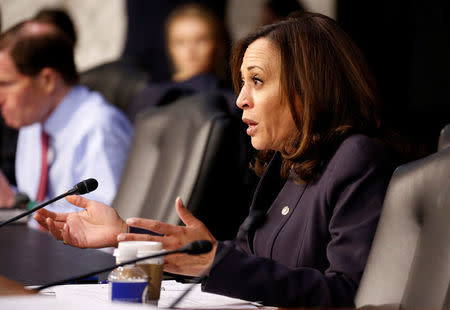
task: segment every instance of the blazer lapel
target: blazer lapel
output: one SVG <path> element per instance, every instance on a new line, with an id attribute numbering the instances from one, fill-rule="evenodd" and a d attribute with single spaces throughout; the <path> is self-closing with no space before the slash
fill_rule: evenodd
<path id="1" fill-rule="evenodd" d="M 280 174 L 282 160 L 281 159 L 281 155 L 277 152 L 273 156 L 268 165 L 256 188 L 252 201 L 250 208 L 250 212 L 255 209 L 264 211 L 265 212 L 268 210 L 271 204 L 276 197 L 279 191 L 283 186 L 284 182 L 285 181 L 281 179 Z M 250 231 L 247 236 L 247 245 L 253 254 L 253 241 L 254 231 Z"/>
<path id="2" fill-rule="evenodd" d="M 307 186 L 306 184 L 297 184 L 292 181 L 286 182 L 281 191 L 276 191 L 278 195 L 271 205 L 267 212 L 267 220 L 263 227 L 255 232 L 253 240 L 253 252 L 258 255 L 269 258 L 272 258 L 273 248 L 277 237 L 284 225 L 286 224 L 297 207 L 302 196 Z"/>
<path id="3" fill-rule="evenodd" d="M 258 209 L 259 210 L 266 210 L 270 207 L 270 203 L 275 199 L 277 192 L 274 191 L 274 187 L 279 187 L 280 190 L 283 185 L 285 181 L 281 180 L 280 173 L 282 160 L 281 159 L 281 155 L 277 152 L 272 158 L 269 163 L 255 190 L 250 208 L 250 210 Z M 269 205 L 266 204 L 269 203 Z"/>

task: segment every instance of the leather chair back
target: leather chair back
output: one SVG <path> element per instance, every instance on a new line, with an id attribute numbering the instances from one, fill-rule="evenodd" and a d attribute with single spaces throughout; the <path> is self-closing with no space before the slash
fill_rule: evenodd
<path id="1" fill-rule="evenodd" d="M 248 211 L 242 191 L 243 176 L 248 171 L 248 163 L 244 154 L 240 121 L 229 114 L 225 98 L 220 95 L 204 93 L 181 98 L 168 105 L 150 108 L 139 114 L 136 123 L 135 134 L 116 198 L 113 205 L 122 217 L 126 218 L 136 216 L 158 220 L 173 224 L 180 224 L 179 218 L 175 211 L 175 197 L 180 196 L 187 207 L 194 215 L 201 219 L 218 239 L 232 238 Z"/>
<path id="2" fill-rule="evenodd" d="M 395 308 L 416 309 L 441 309 L 450 307 L 449 299 L 450 271 L 450 147 L 442 151 L 419 160 L 399 167 L 394 173 L 389 185 L 374 241 L 355 301 L 357 307 L 372 305 L 389 305 Z"/>
<path id="3" fill-rule="evenodd" d="M 131 60 L 122 58 L 117 60 L 99 65 L 80 74 L 80 84 L 86 85 L 90 89 L 100 92 L 104 96 L 106 100 L 126 113 L 127 111 L 127 106 L 133 101 L 136 94 L 144 88 L 150 78 L 150 74 Z"/>
<path id="4" fill-rule="evenodd" d="M 450 124 L 448 124 L 441 130 L 439 140 L 438 147 L 438 151 L 440 151 L 450 146 Z"/>

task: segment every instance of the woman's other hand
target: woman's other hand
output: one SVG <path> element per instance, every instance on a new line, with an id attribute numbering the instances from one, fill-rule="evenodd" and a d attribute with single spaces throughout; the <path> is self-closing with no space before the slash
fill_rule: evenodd
<path id="1" fill-rule="evenodd" d="M 211 241 L 213 245 L 213 249 L 208 253 L 200 255 L 175 254 L 166 256 L 164 262 L 164 270 L 168 272 L 193 276 L 197 276 L 210 267 L 214 259 L 217 245 L 217 241 L 204 224 L 192 215 L 183 204 L 180 198 L 177 198 L 175 203 L 177 212 L 180 218 L 186 226 L 180 226 L 172 225 L 153 220 L 138 218 L 131 218 L 126 221 L 128 225 L 149 230 L 165 236 L 158 236 L 146 234 L 133 234 L 127 233 L 118 235 L 118 241 L 142 240 L 151 241 L 157 241 L 162 242 L 164 249 L 168 251 L 177 249 L 193 241 L 200 240 L 207 240 Z"/>
<path id="2" fill-rule="evenodd" d="M 66 200 L 72 204 L 84 209 L 83 211 L 70 213 L 57 213 L 42 209 L 38 210 L 34 216 L 35 220 L 52 234 L 56 239 L 61 240 L 65 243 L 80 248 L 95 248 L 113 246 L 117 246 L 117 235 L 127 231 L 127 226 L 114 209 L 102 203 L 79 196 L 74 195 L 66 197 Z"/>

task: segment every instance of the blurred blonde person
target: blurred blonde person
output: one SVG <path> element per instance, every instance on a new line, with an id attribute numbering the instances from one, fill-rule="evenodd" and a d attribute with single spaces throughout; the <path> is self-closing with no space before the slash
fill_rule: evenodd
<path id="1" fill-rule="evenodd" d="M 199 5 L 191 4 L 192 5 L 182 6 L 174 10 L 169 16 L 166 25 L 167 48 L 174 70 L 172 77 L 172 81 L 183 81 L 203 73 L 211 73 L 223 78 L 226 67 L 224 38 L 225 34 L 223 26 L 218 18 L 209 10 Z"/>
<path id="2" fill-rule="evenodd" d="M 162 105 L 169 103 L 179 97 L 202 91 L 217 91 L 224 95 L 228 100 L 230 111 L 235 114 L 239 113 L 234 104 L 235 96 L 231 90 L 227 88 L 224 81 L 227 76 L 227 63 L 225 38 L 226 32 L 223 23 L 211 10 L 196 4 L 189 4 L 175 9 L 169 16 L 166 23 L 166 34 L 167 50 L 171 63 L 172 72 L 170 81 L 149 84 L 143 91 L 138 94 L 130 107 L 129 114 L 133 120 L 137 113 L 149 106 Z"/>

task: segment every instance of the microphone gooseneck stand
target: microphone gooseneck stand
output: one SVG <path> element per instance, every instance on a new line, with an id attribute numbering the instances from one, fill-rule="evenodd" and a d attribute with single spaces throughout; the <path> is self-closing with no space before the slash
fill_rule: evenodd
<path id="1" fill-rule="evenodd" d="M 10 219 L 0 223 L 0 228 L 8 224 L 26 216 L 52 203 L 67 196 L 72 195 L 80 195 L 88 193 L 95 190 L 98 186 L 98 182 L 94 179 L 91 178 L 80 182 L 71 189 L 64 193 L 56 197 L 38 205 L 37 206 L 18 215 Z"/>
<path id="2" fill-rule="evenodd" d="M 208 252 L 212 250 L 212 245 L 210 241 L 204 240 L 198 240 L 188 244 L 185 246 L 175 250 L 154 254 L 134 259 L 110 266 L 102 269 L 87 273 L 82 275 L 61 280 L 50 283 L 34 288 L 33 291 L 40 291 L 49 287 L 65 284 L 85 278 L 93 276 L 97 274 L 113 270 L 115 268 L 130 264 L 133 264 L 139 261 L 179 253 L 184 253 L 194 255 L 203 254 Z"/>

